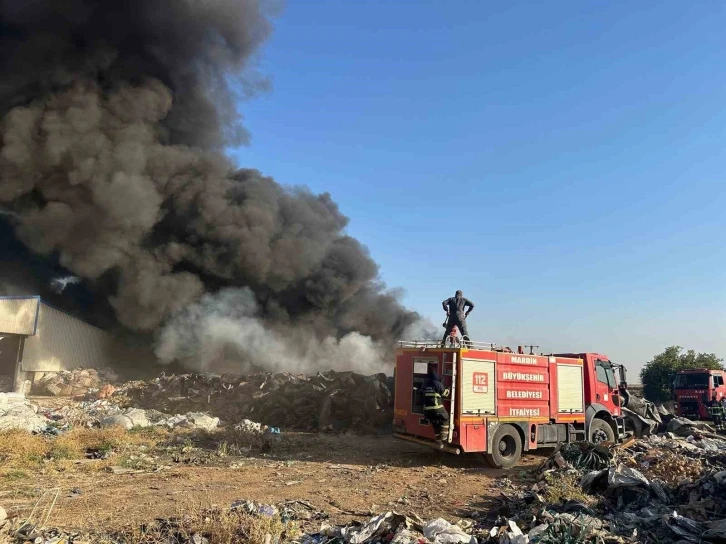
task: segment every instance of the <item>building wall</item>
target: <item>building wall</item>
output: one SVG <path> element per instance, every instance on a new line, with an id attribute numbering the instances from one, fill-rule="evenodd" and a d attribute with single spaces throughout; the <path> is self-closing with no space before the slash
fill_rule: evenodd
<path id="1" fill-rule="evenodd" d="M 16 335 L 0 334 L 0 376 L 15 376 L 16 368 L 22 337 L 23 336 Z"/>
<path id="2" fill-rule="evenodd" d="M 113 337 L 101 330 L 41 302 L 38 317 L 36 334 L 25 338 L 21 354 L 20 371 L 25 372 L 48 372 L 80 367 L 93 368 L 107 367 L 117 360 L 118 351 Z"/>
<path id="3" fill-rule="evenodd" d="M 40 303 L 40 297 L 0 297 L 0 334 L 31 335 L 35 335 Z"/>

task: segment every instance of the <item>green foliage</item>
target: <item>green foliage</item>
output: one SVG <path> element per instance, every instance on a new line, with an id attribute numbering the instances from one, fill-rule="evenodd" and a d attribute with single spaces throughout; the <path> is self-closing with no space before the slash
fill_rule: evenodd
<path id="1" fill-rule="evenodd" d="M 647 399 L 656 402 L 671 400 L 671 386 L 674 374 L 680 370 L 693 369 L 711 369 L 718 370 L 723 368 L 722 360 L 712 353 L 697 353 L 693 350 L 684 351 L 681 346 L 669 346 L 663 352 L 657 355 L 643 367 L 640 373 L 641 381 L 644 385 L 644 394 Z"/>

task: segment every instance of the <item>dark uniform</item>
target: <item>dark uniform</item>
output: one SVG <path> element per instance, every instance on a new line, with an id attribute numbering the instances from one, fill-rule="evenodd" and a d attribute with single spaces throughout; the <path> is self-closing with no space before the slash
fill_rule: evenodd
<path id="1" fill-rule="evenodd" d="M 448 319 L 446 325 L 446 330 L 443 337 L 443 341 L 444 345 L 453 328 L 456 326 L 461 333 L 462 339 L 470 345 L 467 341 L 469 339 L 468 335 L 468 331 L 466 323 L 466 318 L 473 309 L 475 304 L 463 297 L 462 291 L 457 291 L 456 296 L 445 300 L 442 303 L 443 308 L 447 313 Z M 468 312 L 466 309 L 468 306 Z"/>
<path id="2" fill-rule="evenodd" d="M 715 428 L 720 431 L 724 430 L 725 426 L 724 424 L 725 414 L 724 408 L 721 402 L 717 400 L 716 394 L 714 394 L 712 400 L 708 404 L 708 411 L 711 418 L 713 422 Z"/>
<path id="3" fill-rule="evenodd" d="M 423 389 L 424 397 L 424 410 L 426 418 L 431 422 L 438 442 L 442 442 L 448 439 L 449 429 L 449 415 L 443 405 L 443 397 L 447 395 L 448 391 L 444 388 L 439 376 L 436 372 L 430 370 L 424 383 Z"/>

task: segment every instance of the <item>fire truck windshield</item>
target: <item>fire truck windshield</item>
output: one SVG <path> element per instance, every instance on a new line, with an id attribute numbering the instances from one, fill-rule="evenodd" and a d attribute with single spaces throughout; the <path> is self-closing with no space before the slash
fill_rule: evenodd
<path id="1" fill-rule="evenodd" d="M 675 377 L 674 386 L 675 389 L 705 389 L 709 387 L 709 374 L 705 373 L 690 373 L 688 374 L 679 374 Z"/>

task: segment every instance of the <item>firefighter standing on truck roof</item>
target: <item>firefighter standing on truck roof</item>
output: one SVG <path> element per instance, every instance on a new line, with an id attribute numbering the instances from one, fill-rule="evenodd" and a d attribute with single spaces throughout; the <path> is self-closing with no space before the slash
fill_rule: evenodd
<path id="1" fill-rule="evenodd" d="M 455 296 L 445 300 L 442 303 L 443 308 L 447 315 L 446 330 L 443 337 L 442 344 L 445 345 L 447 339 L 454 327 L 458 327 L 461 332 L 462 338 L 466 343 L 467 347 L 471 345 L 469 341 L 468 331 L 466 323 L 466 318 L 470 314 L 474 307 L 474 303 L 463 297 L 462 290 L 457 290 Z"/>
<path id="2" fill-rule="evenodd" d="M 424 408 L 425 416 L 431 423 L 435 433 L 437 443 L 443 448 L 443 441 L 448 440 L 449 428 L 449 415 L 443 405 L 443 397 L 448 396 L 449 392 L 444 386 L 434 366 L 429 366 L 427 376 L 423 386 L 424 400 Z"/>

